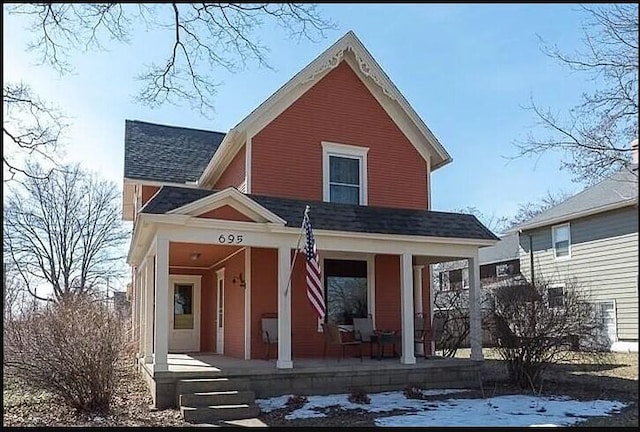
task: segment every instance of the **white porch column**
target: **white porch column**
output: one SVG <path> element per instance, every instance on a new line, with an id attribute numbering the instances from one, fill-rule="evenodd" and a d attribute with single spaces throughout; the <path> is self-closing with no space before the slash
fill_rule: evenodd
<path id="1" fill-rule="evenodd" d="M 413 265 L 413 283 L 414 305 L 414 314 L 423 313 L 423 289 L 422 285 L 423 281 L 422 276 L 423 265 Z M 424 355 L 424 344 L 417 344 L 416 355 Z"/>
<path id="2" fill-rule="evenodd" d="M 482 345 L 480 295 L 480 272 L 479 268 L 478 255 L 468 259 L 469 279 L 469 304 L 470 326 L 470 339 L 471 351 L 470 358 L 473 360 L 483 360 Z"/>
<path id="3" fill-rule="evenodd" d="M 402 349 L 401 364 L 416 364 L 416 359 L 414 353 L 414 318 L 413 293 L 412 254 L 405 253 L 401 255 L 401 266 L 400 270 L 401 276 L 401 310 L 402 332 Z"/>
<path id="4" fill-rule="evenodd" d="M 142 283 L 143 279 L 143 269 L 138 265 L 134 274 L 134 291 L 135 313 L 134 319 L 135 335 L 138 342 L 137 353 L 139 358 L 144 357 L 144 334 L 143 332 L 144 328 L 142 323 L 144 308 L 144 287 Z"/>
<path id="5" fill-rule="evenodd" d="M 288 287 L 288 283 L 291 270 L 291 249 L 288 247 L 280 247 L 278 250 L 278 359 L 276 365 L 277 369 L 285 369 L 294 367 L 291 357 L 291 296 L 292 287 Z"/>
<path id="6" fill-rule="evenodd" d="M 154 348 L 153 341 L 153 332 L 154 296 L 154 256 L 148 256 L 144 261 L 144 314 L 143 321 L 144 345 L 145 363 L 149 364 L 153 362 L 153 352 Z"/>
<path id="7" fill-rule="evenodd" d="M 155 308 L 154 371 L 164 371 L 168 370 L 167 362 L 168 346 L 168 302 L 169 280 L 168 282 L 169 266 L 168 258 L 169 252 L 169 240 L 157 237 L 156 242 L 155 289 Z"/>

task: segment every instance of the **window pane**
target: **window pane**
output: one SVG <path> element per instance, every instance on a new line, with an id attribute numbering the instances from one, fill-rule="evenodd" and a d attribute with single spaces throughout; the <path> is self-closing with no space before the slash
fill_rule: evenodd
<path id="1" fill-rule="evenodd" d="M 330 185 L 330 202 L 340 203 L 355 204 L 360 204 L 360 192 L 359 187 L 349 186 Z"/>
<path id="2" fill-rule="evenodd" d="M 367 272 L 366 261 L 338 260 L 325 260 L 325 282 L 327 305 L 327 320 L 338 324 L 347 325 L 353 325 L 353 318 L 365 318 L 368 314 L 367 287 Z"/>
<path id="3" fill-rule="evenodd" d="M 359 176 L 359 168 L 360 160 L 358 159 L 329 156 L 330 174 L 329 181 L 332 183 L 340 183 L 352 185 L 360 185 Z"/>
<path id="4" fill-rule="evenodd" d="M 194 319 L 192 309 L 192 305 L 193 285 L 174 285 L 174 329 L 193 329 L 193 321 Z"/>
<path id="5" fill-rule="evenodd" d="M 553 288 L 548 288 L 548 299 L 549 307 L 562 307 L 564 302 L 563 301 L 563 287 L 557 287 Z"/>
<path id="6" fill-rule="evenodd" d="M 556 242 L 555 246 L 556 250 L 556 257 L 568 256 L 569 254 L 569 242 L 570 241 L 566 240 L 564 241 Z"/>
<path id="7" fill-rule="evenodd" d="M 556 243 L 563 241 L 567 241 L 568 243 L 569 237 L 569 230 L 568 226 L 561 226 L 563 227 L 558 227 L 554 228 L 555 232 L 555 239 Z"/>

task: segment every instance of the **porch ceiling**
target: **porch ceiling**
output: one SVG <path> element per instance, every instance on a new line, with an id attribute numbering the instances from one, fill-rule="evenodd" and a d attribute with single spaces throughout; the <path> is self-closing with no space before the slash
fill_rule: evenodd
<path id="1" fill-rule="evenodd" d="M 189 243 L 171 242 L 169 248 L 169 267 L 197 267 L 208 268 L 241 248 L 237 246 L 217 245 L 213 245 L 194 243 Z"/>

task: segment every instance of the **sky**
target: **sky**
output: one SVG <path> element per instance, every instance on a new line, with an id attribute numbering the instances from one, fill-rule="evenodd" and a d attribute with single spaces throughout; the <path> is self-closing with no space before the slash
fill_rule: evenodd
<path id="1" fill-rule="evenodd" d="M 126 119 L 226 132 L 300 70 L 349 30 L 353 30 L 453 158 L 453 162 L 432 173 L 432 209 L 444 211 L 476 206 L 486 216 L 513 216 L 519 203 L 540 199 L 549 191 L 578 192 L 583 187 L 571 181 L 571 173 L 559 169 L 559 154 L 548 154 L 538 159 L 508 160 L 517 153 L 514 142 L 525 139 L 529 131 L 538 131 L 534 114 L 523 108 L 532 98 L 542 106 L 561 112 L 578 103 L 581 93 L 590 90 L 594 84 L 585 77 L 570 71 L 541 52 L 539 36 L 567 52 L 582 48 L 581 19 L 585 17 L 576 4 L 320 4 L 318 10 L 337 25 L 337 29 L 326 33 L 326 38 L 317 42 L 292 40 L 280 29 L 266 26 L 257 34 L 270 50 L 266 57 L 273 70 L 250 63 L 242 72 L 213 71 L 219 85 L 214 104 L 216 111 L 212 118 L 205 118 L 188 106 L 164 106 L 152 109 L 136 103 L 133 98 L 140 84 L 134 79 L 150 61 L 160 62 L 169 50 L 167 39 L 140 26 L 131 36 L 130 44 L 106 43 L 108 50 L 81 53 L 71 59 L 76 69 L 74 74 L 61 76 L 48 65 L 37 65 L 37 56 L 25 48 L 31 36 L 21 16 L 3 14 L 3 82 L 24 81 L 38 94 L 61 109 L 72 123 L 65 140 L 67 161 L 76 161 L 122 186 L 124 159 L 124 128 Z"/>
<path id="2" fill-rule="evenodd" d="M 608 400 L 588 400 L 580 401 L 561 396 L 507 395 L 482 398 L 456 398 L 455 394 L 468 391 L 463 389 L 436 389 L 420 391 L 431 400 L 407 399 L 402 392 L 396 391 L 369 394 L 370 404 L 358 404 L 350 402 L 347 394 L 336 394 L 320 396 L 308 396 L 305 404 L 284 416 L 286 420 L 327 417 L 323 409 L 333 406 L 339 406 L 342 411 L 360 409 L 380 415 L 374 420 L 376 426 L 389 427 L 489 427 L 570 426 L 589 417 L 608 415 L 625 407 L 625 403 Z M 262 411 L 267 412 L 286 407 L 286 402 L 292 395 L 285 395 L 271 398 L 256 400 Z M 407 412 L 389 416 L 385 414 L 397 410 L 403 410 Z"/>

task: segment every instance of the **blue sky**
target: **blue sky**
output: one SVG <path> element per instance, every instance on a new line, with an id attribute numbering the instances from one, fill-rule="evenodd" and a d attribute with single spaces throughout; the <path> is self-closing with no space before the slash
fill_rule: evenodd
<path id="1" fill-rule="evenodd" d="M 122 185 L 125 118 L 226 132 L 307 64 L 350 29 L 355 32 L 399 89 L 453 157 L 452 163 L 436 171 L 432 177 L 432 206 L 438 211 L 474 206 L 488 216 L 512 216 L 520 203 L 542 197 L 548 191 L 566 190 L 577 193 L 582 187 L 570 181 L 570 173 L 559 170 L 558 155 L 549 154 L 539 159 L 506 160 L 517 151 L 512 143 L 536 128 L 533 113 L 522 108 L 532 97 L 541 105 L 559 111 L 568 109 L 577 103 L 581 93 L 594 85 L 583 76 L 571 72 L 543 54 L 537 34 L 568 52 L 581 48 L 581 19 L 584 15 L 576 4 L 368 4 L 321 4 L 318 9 L 337 24 L 338 30 L 327 32 L 327 38 L 316 43 L 289 39 L 282 30 L 266 27 L 258 34 L 270 50 L 267 57 L 273 71 L 251 62 L 245 71 L 233 74 L 221 70 L 213 72 L 219 84 L 213 119 L 207 119 L 188 107 L 164 106 L 154 110 L 135 103 L 133 97 L 140 85 L 134 79 L 145 63 L 162 61 L 169 48 L 165 36 L 140 30 L 133 34 L 129 45 L 106 44 L 110 51 L 77 54 L 72 60 L 76 68 L 75 74 L 61 77 L 48 66 L 36 66 L 36 56 L 24 49 L 31 36 L 18 16 L 4 14 L 3 29 L 4 81 L 22 80 L 30 84 L 34 91 L 63 110 L 73 123 L 66 140 L 66 156 Z"/>

